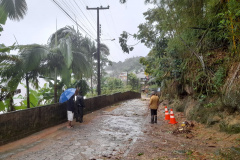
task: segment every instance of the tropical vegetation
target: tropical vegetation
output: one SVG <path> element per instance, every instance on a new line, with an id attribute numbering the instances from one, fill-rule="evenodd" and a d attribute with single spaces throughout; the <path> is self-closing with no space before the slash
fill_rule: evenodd
<path id="1" fill-rule="evenodd" d="M 239 79 L 240 65 L 240 49 L 239 32 L 240 25 L 239 21 L 240 15 L 240 1 L 236 0 L 185 0 L 181 1 L 177 0 L 145 0 L 144 3 L 154 5 L 154 7 L 143 14 L 145 17 L 146 22 L 139 25 L 139 30 L 136 34 L 125 31 L 121 34 L 119 41 L 124 52 L 129 53 L 134 49 L 126 43 L 130 35 L 151 49 L 148 55 L 139 60 L 146 67 L 144 72 L 155 78 L 158 86 L 161 87 L 162 94 L 165 98 L 174 99 L 180 98 L 179 104 L 185 98 L 190 98 L 199 102 L 197 106 L 192 109 L 190 118 L 198 120 L 205 123 L 210 123 L 213 112 L 214 113 L 222 118 L 230 114 L 237 114 L 240 108 L 240 83 Z M 240 132 L 239 127 L 239 123 L 234 126 L 230 126 L 223 120 L 220 127 L 236 132 Z M 128 3 L 124 0 L 123 3 Z M 182 107 L 181 111 L 185 110 Z M 184 107 L 186 104 L 182 104 Z"/>
<path id="2" fill-rule="evenodd" d="M 48 44 L 44 45 L 33 44 L 31 45 L 15 45 L 12 49 L 17 49 L 18 53 L 17 55 L 11 54 L 10 49 L 6 49 L 6 51 L 1 51 L 0 60 L 1 69 L 0 70 L 2 88 L 6 88 L 1 93 L 1 110 L 11 110 L 34 107 L 37 105 L 42 105 L 48 103 L 55 103 L 59 101 L 57 100 L 62 92 L 62 88 L 77 87 L 81 88 L 83 94 L 85 95 L 90 89 L 87 84 L 86 80 L 91 79 L 93 82 L 96 78 L 96 50 L 95 43 L 89 39 L 84 37 L 72 27 L 67 26 L 58 30 L 50 36 Z M 25 78 L 26 84 L 26 104 L 24 100 L 21 107 L 14 107 L 13 101 L 14 93 L 19 85 Z M 108 60 L 107 55 L 109 55 L 109 50 L 107 46 L 102 43 L 100 50 L 102 55 L 101 60 L 102 61 L 101 66 L 102 68 L 112 62 Z M 44 78 L 49 84 L 39 89 L 39 78 Z M 40 91 L 41 95 L 30 87 L 30 85 Z M 93 88 L 91 82 L 91 91 Z"/>

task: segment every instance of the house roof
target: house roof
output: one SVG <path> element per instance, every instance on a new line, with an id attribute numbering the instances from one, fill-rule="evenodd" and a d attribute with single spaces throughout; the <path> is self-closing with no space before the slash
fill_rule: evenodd
<path id="1" fill-rule="evenodd" d="M 136 74 L 137 78 L 142 79 L 140 78 L 145 78 L 146 76 L 144 72 L 139 72 L 141 73 Z"/>

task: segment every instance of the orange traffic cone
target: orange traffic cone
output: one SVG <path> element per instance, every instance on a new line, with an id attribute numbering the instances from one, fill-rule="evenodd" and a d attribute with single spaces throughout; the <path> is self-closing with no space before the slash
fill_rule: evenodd
<path id="1" fill-rule="evenodd" d="M 175 118 L 173 113 L 172 115 L 171 113 L 170 117 L 170 121 L 169 124 L 174 124 L 178 123 Z"/>
<path id="2" fill-rule="evenodd" d="M 167 106 L 165 106 L 165 112 L 168 111 Z"/>
<path id="3" fill-rule="evenodd" d="M 168 111 L 169 110 L 165 111 L 165 120 L 170 120 L 170 116 L 168 112 Z"/>

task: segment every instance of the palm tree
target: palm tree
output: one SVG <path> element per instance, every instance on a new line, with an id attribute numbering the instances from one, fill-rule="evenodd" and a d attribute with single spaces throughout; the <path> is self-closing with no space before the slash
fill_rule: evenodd
<path id="1" fill-rule="evenodd" d="M 5 13 L 6 13 L 9 18 L 9 19 L 13 20 L 17 20 L 18 21 L 22 19 L 26 15 L 27 11 L 27 5 L 26 0 L 0 0 L 0 9 L 2 6 Z"/>
<path id="2" fill-rule="evenodd" d="M 26 80 L 27 96 L 27 108 L 30 108 L 29 91 L 29 81 L 31 80 L 33 85 L 37 87 L 38 87 L 38 76 L 43 73 L 44 73 L 44 69 L 41 67 L 43 61 L 47 56 L 49 52 L 47 48 L 43 46 L 35 44 L 31 45 L 19 46 L 19 54 L 17 55 L 9 55 L 3 52 L 0 56 L 0 63 L 1 67 L 0 72 L 1 78 L 1 83 L 6 83 L 9 89 L 9 96 L 8 96 L 12 101 L 13 94 L 20 82 L 24 79 Z M 11 111 L 14 110 L 12 104 L 10 104 Z"/>
<path id="3" fill-rule="evenodd" d="M 42 75 L 47 72 L 43 66 L 45 60 L 49 53 L 49 51 L 47 47 L 36 44 L 32 44 L 34 45 L 27 45 L 23 46 L 20 50 L 20 56 L 23 62 L 23 66 L 22 66 L 25 73 L 26 86 L 27 90 L 27 108 L 30 108 L 29 91 L 29 81 L 30 79 L 32 83 L 37 89 L 38 87 L 38 83 L 39 83 L 38 79 L 39 75 Z"/>
<path id="4" fill-rule="evenodd" d="M 90 62 L 90 68 L 91 72 L 90 79 L 90 86 L 92 94 L 93 94 L 93 83 L 94 67 L 94 59 L 96 55 L 96 51 L 97 51 L 94 41 L 91 41 L 89 38 L 85 37 L 82 42 L 81 45 L 81 49 L 82 51 L 87 57 L 88 62 Z"/>
<path id="5" fill-rule="evenodd" d="M 104 44 L 102 44 L 104 43 L 100 44 L 100 48 L 101 58 L 101 64 L 102 68 L 107 65 L 111 65 L 112 63 L 112 61 L 111 61 L 106 57 L 110 55 L 110 51 L 108 47 Z"/>
<path id="6" fill-rule="evenodd" d="M 53 69 L 57 71 L 57 73 L 62 79 L 65 85 L 69 86 L 71 81 L 71 76 L 73 73 L 73 75 L 76 79 L 80 79 L 84 76 L 85 77 L 89 77 L 91 72 L 90 67 L 90 63 L 87 61 L 86 56 L 82 51 L 83 51 L 81 44 L 83 40 L 82 36 L 73 28 L 69 26 L 60 29 L 55 32 L 57 33 L 53 33 L 49 39 L 48 43 L 49 47 L 52 51 L 49 57 L 49 66 L 50 74 Z M 58 58 L 58 61 L 56 61 L 56 58 Z"/>

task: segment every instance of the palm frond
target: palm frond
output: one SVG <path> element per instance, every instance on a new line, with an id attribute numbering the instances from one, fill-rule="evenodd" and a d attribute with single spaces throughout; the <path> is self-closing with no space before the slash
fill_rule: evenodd
<path id="1" fill-rule="evenodd" d="M 60 44 L 60 48 L 62 55 L 63 53 L 65 64 L 66 64 L 68 68 L 70 68 L 72 60 L 73 60 L 72 51 L 72 44 L 70 39 L 69 37 L 65 39 L 61 39 Z"/>
<path id="2" fill-rule="evenodd" d="M 48 40 L 48 43 L 51 49 L 52 48 L 55 46 L 55 36 L 57 36 L 57 44 L 61 43 L 59 42 L 68 37 L 71 37 L 73 39 L 77 37 L 77 33 L 74 29 L 73 27 L 67 26 L 65 27 L 64 27 L 60 29 L 59 29 L 54 33 L 52 34 Z"/>
<path id="3" fill-rule="evenodd" d="M 26 70 L 26 72 L 30 71 L 38 67 L 39 67 L 40 64 L 42 60 L 46 58 L 49 52 L 48 48 L 45 47 L 37 44 L 34 44 L 30 45 L 22 46 L 22 48 L 20 50 L 20 56 L 22 60 L 23 62 L 24 60 L 24 70 Z"/>
<path id="4" fill-rule="evenodd" d="M 0 6 L 3 6 L 4 10 L 8 13 L 8 17 L 12 20 L 16 20 L 18 21 L 22 19 L 26 15 L 27 11 L 27 4 L 25 0 L 1 0 L 0 2 Z"/>
<path id="5" fill-rule="evenodd" d="M 61 75 L 63 83 L 67 86 L 69 86 L 71 82 L 71 72 L 65 65 L 60 72 L 62 73 L 60 73 L 62 76 Z"/>
<path id="6" fill-rule="evenodd" d="M 17 55 L 10 55 L 3 53 L 1 53 L 0 56 L 0 63 L 6 62 L 4 63 L 11 63 L 20 61 L 19 58 L 19 56 Z"/>
<path id="7" fill-rule="evenodd" d="M 83 54 L 79 52 L 74 52 L 73 56 L 74 56 L 73 60 L 72 69 L 74 74 L 77 75 L 81 75 L 81 76 L 83 75 L 87 77 L 89 77 L 91 74 L 92 73 L 90 63 L 88 62 Z"/>
<path id="8" fill-rule="evenodd" d="M 110 53 L 110 51 L 108 47 L 104 44 L 100 44 L 100 52 L 105 55 L 108 56 Z"/>

